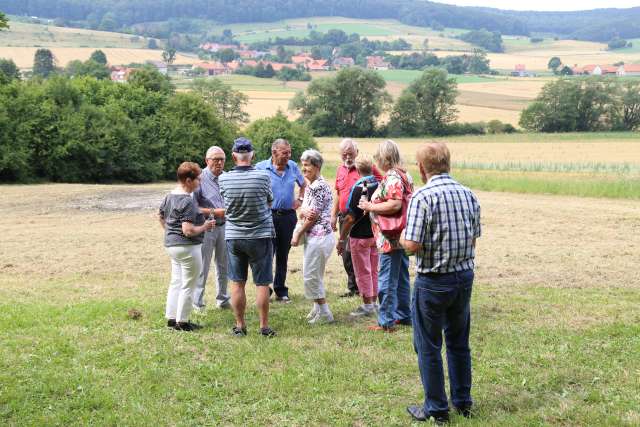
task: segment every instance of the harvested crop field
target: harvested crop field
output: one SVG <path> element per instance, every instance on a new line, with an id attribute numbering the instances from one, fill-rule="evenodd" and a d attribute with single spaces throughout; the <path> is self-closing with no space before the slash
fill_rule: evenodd
<path id="1" fill-rule="evenodd" d="M 162 50 L 115 48 L 100 48 L 106 55 L 110 65 L 124 65 L 134 63 L 140 64 L 148 60 L 162 61 Z M 34 47 L 14 47 L 0 46 L 0 57 L 11 59 L 21 68 L 31 68 L 33 65 L 34 54 L 38 48 Z M 87 60 L 96 48 L 51 47 L 50 49 L 54 55 L 58 66 L 66 66 L 71 60 Z M 175 64 L 191 64 L 199 60 L 194 56 L 187 56 L 183 54 L 177 54 Z"/>

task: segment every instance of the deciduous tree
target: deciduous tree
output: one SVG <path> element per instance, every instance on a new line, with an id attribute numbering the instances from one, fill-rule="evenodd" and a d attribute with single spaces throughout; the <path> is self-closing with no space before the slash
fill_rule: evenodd
<path id="1" fill-rule="evenodd" d="M 309 86 L 305 94 L 300 93 L 290 102 L 290 108 L 299 111 L 301 121 L 305 123 L 318 135 L 367 136 L 373 136 L 376 132 L 377 121 L 387 104 L 391 102 L 391 97 L 384 89 L 386 84 L 384 79 L 379 73 L 354 67 L 342 69 L 333 77 L 329 77 L 313 80 Z"/>

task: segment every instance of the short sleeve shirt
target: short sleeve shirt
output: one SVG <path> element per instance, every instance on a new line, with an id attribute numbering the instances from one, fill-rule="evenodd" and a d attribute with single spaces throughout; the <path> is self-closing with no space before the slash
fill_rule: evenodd
<path id="1" fill-rule="evenodd" d="M 411 177 L 407 172 L 406 176 L 410 187 L 406 189 L 401 176 L 396 169 L 391 169 L 386 173 L 372 197 L 371 201 L 374 203 L 379 203 L 391 200 L 402 200 L 405 192 L 412 192 L 412 182 Z M 388 253 L 394 250 L 402 249 L 398 240 L 390 240 L 381 233 L 377 221 L 377 214 L 371 214 L 372 222 L 372 228 L 378 250 L 382 253 Z"/>
<path id="2" fill-rule="evenodd" d="M 271 211 L 269 205 L 273 200 L 273 196 L 270 179 L 266 171 L 257 169 L 251 166 L 237 167 L 219 177 L 220 190 L 224 200 L 226 211 L 225 240 L 271 238 L 275 237 Z"/>
<path id="3" fill-rule="evenodd" d="M 470 189 L 461 185 L 447 174 L 441 174 L 431 178 L 428 183 L 413 194 L 409 206 L 407 214 L 407 225 L 404 232 L 405 239 L 416 242 L 421 243 L 421 248 L 416 254 L 417 273 L 443 273 L 463 271 L 474 268 L 475 249 L 473 243 L 474 239 L 481 236 L 480 206 L 476 197 Z"/>
<path id="4" fill-rule="evenodd" d="M 331 212 L 333 201 L 331 188 L 323 178 L 321 176 L 308 186 L 305 192 L 303 201 L 302 208 L 311 210 L 319 214 L 315 224 L 307 231 L 307 235 L 314 237 L 318 237 L 325 236 L 333 232 L 331 224 Z"/>
<path id="5" fill-rule="evenodd" d="M 295 185 L 302 186 L 305 181 L 296 163 L 289 160 L 282 175 L 279 174 L 272 162 L 272 158 L 256 163 L 256 169 L 268 171 L 271 183 L 274 199 L 271 209 L 284 209 L 289 210 L 293 208 L 295 197 Z"/>
<path id="6" fill-rule="evenodd" d="M 199 209 L 197 203 L 191 195 L 187 193 L 177 191 L 173 191 L 164 198 L 159 209 L 159 215 L 164 219 L 165 223 L 164 246 L 167 247 L 185 245 L 193 245 L 202 243 L 203 239 L 203 234 L 189 237 L 185 235 L 182 230 L 182 222 L 188 222 L 197 226 L 202 225 L 205 219 Z"/>

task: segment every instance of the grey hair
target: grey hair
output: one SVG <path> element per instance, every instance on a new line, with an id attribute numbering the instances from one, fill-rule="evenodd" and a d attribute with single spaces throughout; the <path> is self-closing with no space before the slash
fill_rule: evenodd
<path id="1" fill-rule="evenodd" d="M 323 159 L 321 154 L 318 150 L 310 149 L 304 151 L 301 156 L 301 161 L 306 161 L 312 164 L 312 165 L 321 169 L 323 164 Z"/>
<path id="2" fill-rule="evenodd" d="M 399 149 L 398 145 L 392 140 L 387 140 L 381 143 L 380 143 L 374 156 L 375 161 L 377 162 L 379 166 L 386 170 L 401 166 L 401 161 Z"/>
<path id="3" fill-rule="evenodd" d="M 340 150 L 342 151 L 348 148 L 352 148 L 357 151 L 358 150 L 357 143 L 356 141 L 350 138 L 344 138 L 340 143 Z"/>
<path id="4" fill-rule="evenodd" d="M 233 153 L 233 155 L 237 161 L 245 162 L 250 161 L 253 159 L 254 153 L 252 150 L 251 152 L 235 153 Z"/>
<path id="5" fill-rule="evenodd" d="M 272 144 L 271 149 L 272 151 L 276 149 L 279 145 L 285 145 L 290 146 L 289 142 L 286 139 L 282 138 L 277 138 Z"/>
<path id="6" fill-rule="evenodd" d="M 217 146 L 210 146 L 206 152 L 206 158 L 211 157 L 209 156 L 213 154 L 213 152 L 218 151 L 222 152 L 224 155 L 224 151 L 221 147 Z"/>

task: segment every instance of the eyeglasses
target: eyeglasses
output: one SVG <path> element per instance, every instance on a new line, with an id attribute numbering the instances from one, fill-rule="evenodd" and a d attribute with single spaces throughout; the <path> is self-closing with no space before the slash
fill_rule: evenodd
<path id="1" fill-rule="evenodd" d="M 207 158 L 207 160 L 210 160 L 214 162 L 224 162 L 225 160 L 225 158 Z"/>

